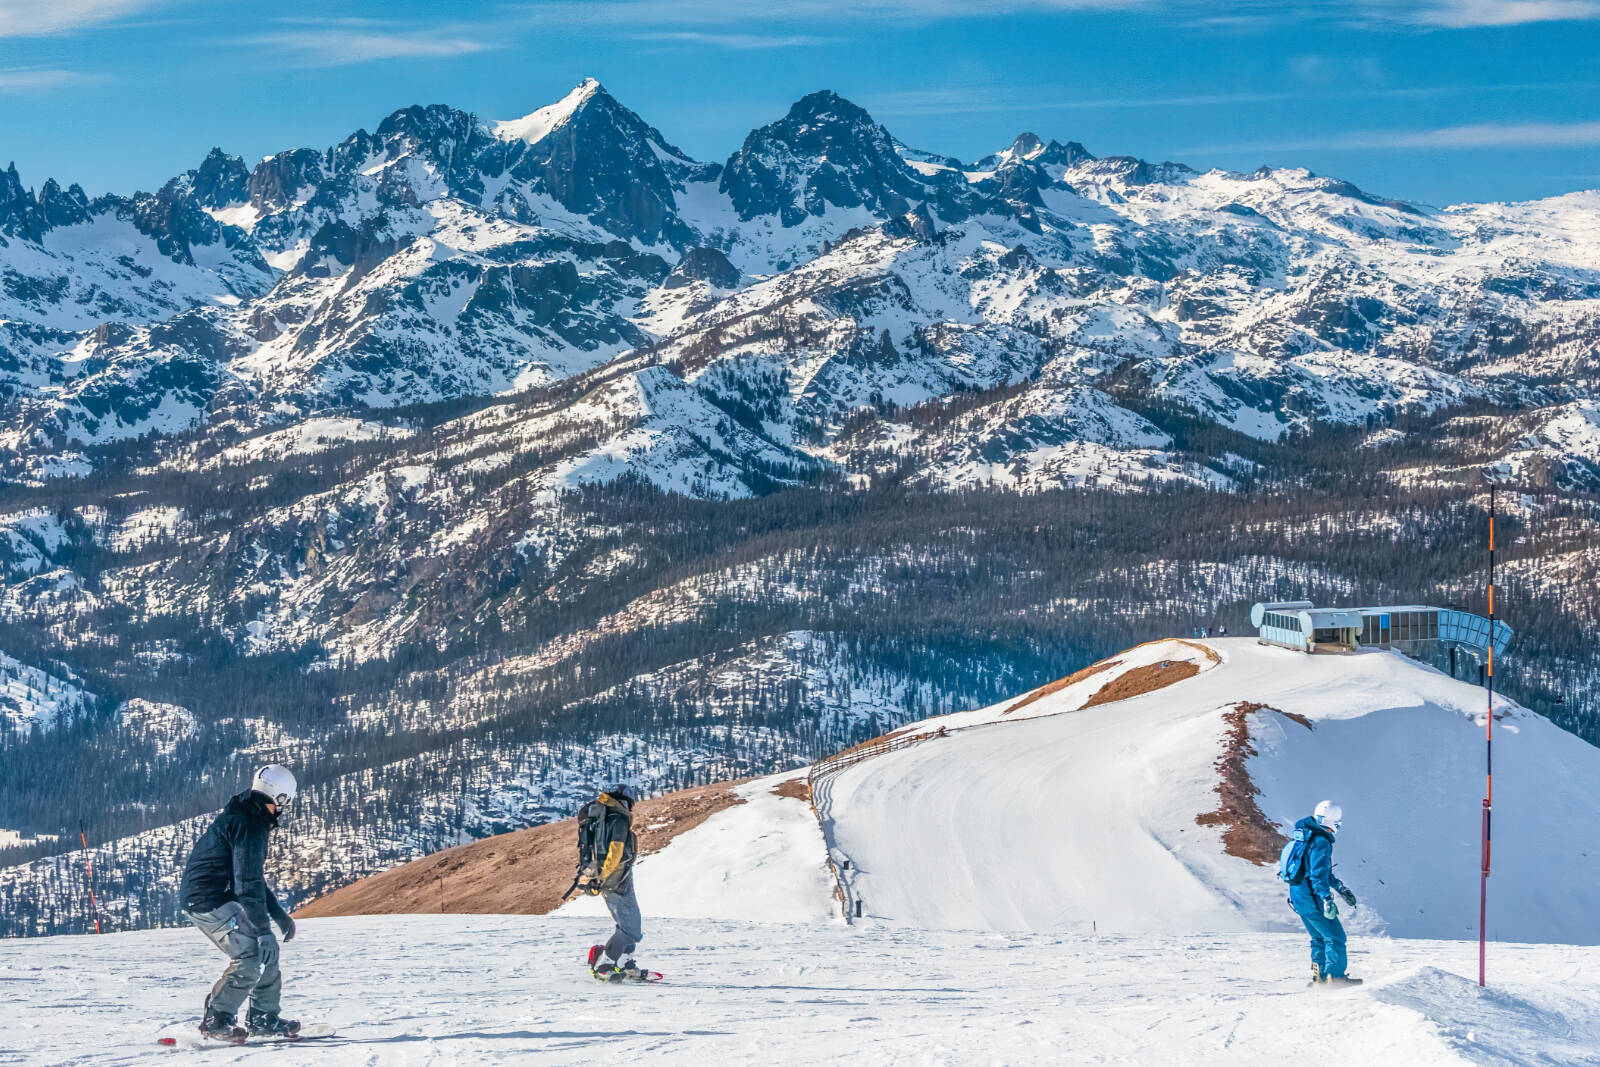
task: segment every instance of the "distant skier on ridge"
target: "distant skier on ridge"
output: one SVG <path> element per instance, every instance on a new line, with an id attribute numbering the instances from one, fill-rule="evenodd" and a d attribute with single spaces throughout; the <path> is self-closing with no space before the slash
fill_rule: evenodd
<path id="1" fill-rule="evenodd" d="M 591 946 L 586 959 L 595 978 L 610 981 L 648 981 L 660 979 L 659 973 L 641 969 L 631 956 L 642 937 L 642 914 L 633 890 L 632 872 L 637 852 L 637 838 L 632 826 L 632 814 L 636 800 L 626 785 L 619 784 L 584 807 L 578 818 L 579 871 L 573 886 L 602 897 L 616 927 L 607 942 Z"/>
<path id="2" fill-rule="evenodd" d="M 299 1033 L 300 1022 L 281 1018 L 279 948 L 269 920 L 278 922 L 286 942 L 295 938 L 296 926 L 263 878 L 269 835 L 297 791 L 296 779 L 287 767 L 270 763 L 256 771 L 249 789 L 233 797 L 196 844 L 186 863 L 180 889 L 181 915 L 204 933 L 231 961 L 207 997 L 200 1030 L 205 1036 L 241 1044 L 247 1036 L 292 1037 Z M 236 1012 L 248 996 L 247 1030 L 236 1025 Z"/>
<path id="3" fill-rule="evenodd" d="M 1309 932 L 1314 984 L 1323 983 L 1349 985 L 1361 984 L 1363 980 L 1347 977 L 1346 935 L 1338 916 L 1338 907 L 1332 896 L 1336 891 L 1352 909 L 1357 905 L 1357 897 L 1333 874 L 1332 853 L 1334 838 L 1342 821 L 1342 807 L 1330 799 L 1317 804 L 1313 815 L 1298 821 L 1292 840 L 1285 846 L 1280 857 L 1279 877 L 1290 885 L 1288 902 Z"/>

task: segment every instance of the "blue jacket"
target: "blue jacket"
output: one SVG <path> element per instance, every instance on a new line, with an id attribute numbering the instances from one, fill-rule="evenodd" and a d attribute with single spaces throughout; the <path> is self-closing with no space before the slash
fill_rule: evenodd
<path id="1" fill-rule="evenodd" d="M 1321 910 L 1321 904 L 1335 892 L 1343 891 L 1345 887 L 1333 872 L 1332 855 L 1334 835 L 1309 815 L 1296 823 L 1296 830 L 1306 830 L 1309 834 L 1306 862 L 1306 877 L 1302 882 L 1291 887 L 1290 893 L 1291 903 L 1295 903 L 1297 896 L 1301 901 L 1310 900 L 1316 910 Z"/>

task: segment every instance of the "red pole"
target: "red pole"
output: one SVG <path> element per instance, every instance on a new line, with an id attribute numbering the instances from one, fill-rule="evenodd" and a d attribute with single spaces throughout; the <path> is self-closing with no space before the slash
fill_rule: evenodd
<path id="1" fill-rule="evenodd" d="M 1488 588 L 1488 614 L 1489 626 L 1486 681 L 1488 708 L 1486 719 L 1486 790 L 1482 805 L 1482 820 L 1479 937 L 1479 987 L 1486 985 L 1486 951 L 1487 885 L 1491 864 L 1492 756 L 1495 624 L 1494 583 L 1495 485 L 1491 480 L 1490 492 L 1488 560 L 1489 565 Z"/>
<path id="2" fill-rule="evenodd" d="M 97 934 L 102 933 L 97 904 L 92 884 L 92 860 L 87 848 L 85 827 L 83 821 L 80 819 L 80 841 L 85 853 L 86 884 L 90 901 L 95 924 L 95 930 Z"/>

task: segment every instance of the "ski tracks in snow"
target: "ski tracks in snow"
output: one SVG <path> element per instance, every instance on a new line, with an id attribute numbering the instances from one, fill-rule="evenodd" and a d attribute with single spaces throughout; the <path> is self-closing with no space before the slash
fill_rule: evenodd
<path id="1" fill-rule="evenodd" d="M 1371 984 L 1348 992 L 1307 988 L 1304 938 L 1271 934 L 1082 936 L 919 930 L 872 925 L 648 920 L 640 959 L 667 972 L 666 982 L 646 987 L 595 984 L 582 967 L 581 949 L 603 931 L 598 918 L 446 915 L 307 920 L 284 953 L 288 1014 L 336 1026 L 339 1037 L 310 1046 L 159 1048 L 156 1036 L 187 1031 L 223 960 L 192 929 L 0 943 L 0 978 L 10 1003 L 0 1026 L 0 1062 L 23 1064 L 257 1063 L 339 1065 L 568 1064 L 596 1059 L 693 1064 L 1179 1064 L 1225 1062 L 1232 1064 L 1600 1064 L 1600 985 L 1567 977 L 1600 973 L 1600 948 L 1495 944 L 1488 992 L 1471 982 L 1475 944 L 1357 938 L 1352 964 Z"/>

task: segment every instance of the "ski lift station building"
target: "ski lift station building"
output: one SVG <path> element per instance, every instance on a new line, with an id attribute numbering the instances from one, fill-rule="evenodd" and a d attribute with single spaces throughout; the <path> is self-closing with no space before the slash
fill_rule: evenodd
<path id="1" fill-rule="evenodd" d="M 1312 653 L 1346 651 L 1365 646 L 1396 649 L 1416 656 L 1430 645 L 1463 650 L 1483 660 L 1490 645 L 1491 621 L 1481 616 L 1456 609 L 1416 605 L 1339 608 L 1318 607 L 1309 601 L 1255 603 L 1251 612 L 1251 623 L 1257 628 L 1259 642 Z M 1494 655 L 1502 655 L 1514 632 L 1505 622 L 1493 622 Z"/>

